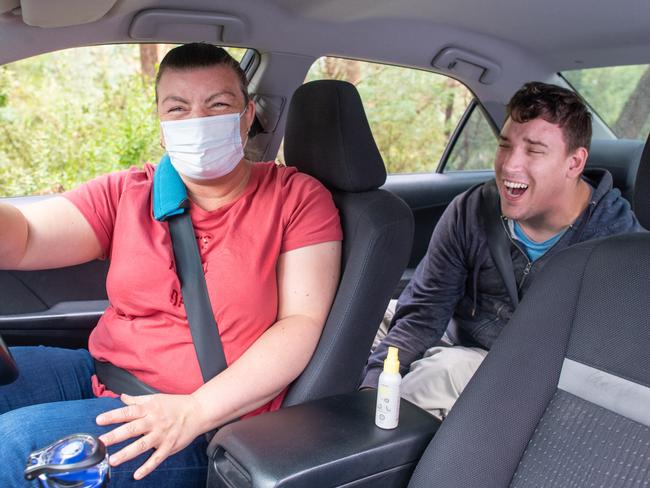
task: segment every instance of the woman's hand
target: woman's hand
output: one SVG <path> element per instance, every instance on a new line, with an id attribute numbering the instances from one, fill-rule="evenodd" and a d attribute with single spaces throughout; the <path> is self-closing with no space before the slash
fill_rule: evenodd
<path id="1" fill-rule="evenodd" d="M 147 450 L 154 449 L 153 453 L 146 462 L 135 471 L 134 478 L 141 479 L 150 473 L 168 457 L 186 447 L 197 437 L 204 432 L 202 428 L 202 410 L 198 401 L 190 395 L 180 395 L 160 394 L 140 396 L 133 396 L 122 394 L 120 398 L 127 406 L 100 414 L 96 419 L 97 425 L 107 425 L 118 423 L 124 424 L 99 437 L 108 446 L 136 437 L 135 441 L 109 457 L 110 466 L 117 466 L 140 455 Z"/>

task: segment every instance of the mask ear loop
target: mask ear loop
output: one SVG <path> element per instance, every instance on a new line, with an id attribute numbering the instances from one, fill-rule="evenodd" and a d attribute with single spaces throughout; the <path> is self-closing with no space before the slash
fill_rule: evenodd
<path id="1" fill-rule="evenodd" d="M 249 137 L 250 128 L 249 126 L 246 132 L 246 137 L 242 143 L 242 147 L 243 149 L 246 145 L 248 141 Z M 239 116 L 240 120 L 247 111 L 248 104 L 247 104 L 243 111 L 239 114 Z"/>

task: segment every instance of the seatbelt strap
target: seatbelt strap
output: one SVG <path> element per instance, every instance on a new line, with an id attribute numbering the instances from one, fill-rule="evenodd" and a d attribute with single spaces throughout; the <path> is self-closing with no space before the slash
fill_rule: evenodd
<path id="1" fill-rule="evenodd" d="M 193 342 L 204 382 L 208 381 L 227 368 L 226 361 L 216 322 L 209 299 L 205 277 L 189 212 L 187 211 L 182 214 L 171 217 L 168 221 L 175 259 L 176 269 L 181 285 L 182 294 Z"/>
<path id="2" fill-rule="evenodd" d="M 227 368 L 226 360 L 208 293 L 207 286 L 189 210 L 184 213 L 170 217 L 168 221 L 175 259 L 175 268 L 181 284 L 183 300 L 192 337 L 204 383 L 207 382 Z M 218 429 L 214 429 L 203 434 L 209 443 Z"/>
<path id="3" fill-rule="evenodd" d="M 506 234 L 501 215 L 499 195 L 495 179 L 485 183 L 481 189 L 481 201 L 480 210 L 485 226 L 489 251 L 503 280 L 513 305 L 517 307 L 519 303 L 517 287 L 512 260 L 510 252 L 511 246 L 510 240 Z"/>
<path id="4" fill-rule="evenodd" d="M 109 362 L 101 361 L 94 359 L 95 373 L 100 382 L 108 389 L 114 393 L 123 393 L 134 396 L 158 393 L 161 393 L 158 390 L 148 385 L 126 370 L 116 366 Z"/>
<path id="5" fill-rule="evenodd" d="M 182 294 L 193 342 L 204 382 L 208 381 L 227 368 L 227 364 L 209 298 L 203 270 L 189 211 L 169 217 L 168 221 L 175 260 L 176 271 L 181 285 Z M 95 371 L 101 383 L 115 393 L 126 393 L 132 395 L 143 395 L 160 392 L 140 380 L 129 372 L 110 363 L 95 360 Z"/>

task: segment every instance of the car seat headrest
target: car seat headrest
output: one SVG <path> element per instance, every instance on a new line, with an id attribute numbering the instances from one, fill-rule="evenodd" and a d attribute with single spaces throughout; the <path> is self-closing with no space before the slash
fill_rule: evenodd
<path id="1" fill-rule="evenodd" d="M 650 231 L 650 134 L 646 141 L 637 172 L 634 189 L 633 206 L 634 211 L 641 225 Z"/>
<path id="2" fill-rule="evenodd" d="M 360 97 L 354 85 L 347 82 L 335 80 L 319 80 L 304 84 L 295 91 L 290 104 L 287 117 L 284 146 L 285 161 L 288 166 L 295 166 L 301 171 L 315 177 L 329 188 L 350 192 L 372 191 L 385 183 L 386 171 L 383 161 L 371 132 Z"/>

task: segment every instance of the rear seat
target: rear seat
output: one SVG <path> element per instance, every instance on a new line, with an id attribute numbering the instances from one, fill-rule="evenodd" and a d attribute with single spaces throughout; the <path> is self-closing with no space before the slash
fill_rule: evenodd
<path id="1" fill-rule="evenodd" d="M 640 160 L 644 147 L 644 141 L 623 139 L 619 140 L 592 140 L 589 157 L 587 163 L 587 168 L 602 168 L 607 170 L 612 174 L 614 182 L 614 186 L 620 190 L 622 194 L 628 201 L 632 202 L 635 180 Z"/>
<path id="2" fill-rule="evenodd" d="M 633 208 L 641 225 L 650 231 L 650 134 L 646 141 L 645 146 L 640 161 L 636 175 L 633 200 L 632 201 Z"/>

